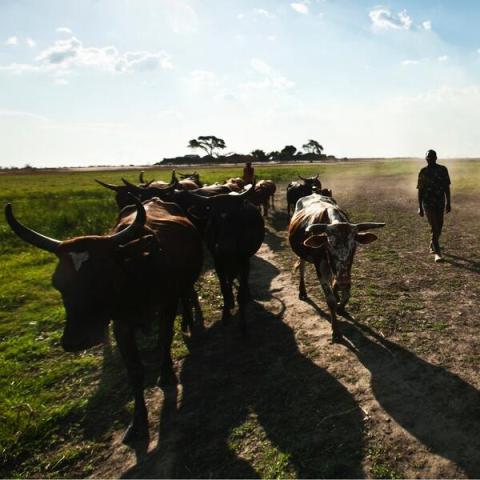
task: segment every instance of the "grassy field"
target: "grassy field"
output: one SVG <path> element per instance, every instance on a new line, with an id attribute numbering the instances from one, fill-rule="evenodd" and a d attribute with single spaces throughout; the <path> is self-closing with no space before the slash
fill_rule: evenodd
<path id="1" fill-rule="evenodd" d="M 346 476 L 388 477 L 443 474 L 447 476 L 480 476 L 478 461 L 468 456 L 480 437 L 479 419 L 471 424 L 468 437 L 462 432 L 478 398 L 480 349 L 477 345 L 480 259 L 478 252 L 480 161 L 447 161 L 453 183 L 453 211 L 445 224 L 446 264 L 435 266 L 428 255 L 428 234 L 425 222 L 416 217 L 416 174 L 421 164 L 413 161 L 379 161 L 305 166 L 256 167 L 257 178 L 271 178 L 280 185 L 282 204 L 267 222 L 267 244 L 275 256 L 275 265 L 259 258 L 259 271 L 288 275 L 295 260 L 285 241 L 287 222 L 283 194 L 286 183 L 295 178 L 297 172 L 305 176 L 319 173 L 325 187 L 333 188 L 335 198 L 357 221 L 386 221 L 388 225 L 377 243 L 358 254 L 350 313 L 370 332 L 352 331 L 351 323 L 343 322 L 344 332 L 358 352 L 353 368 L 342 351 L 328 349 L 298 320 L 280 326 L 268 309 L 256 306 L 256 316 L 264 321 L 247 353 L 237 338 L 218 329 L 221 298 L 214 274 L 206 269 L 199 288 L 208 329 L 203 344 L 187 345 L 177 333 L 173 350 L 183 386 L 182 416 L 176 427 L 182 436 L 169 450 L 178 450 L 174 466 L 164 475 L 191 476 L 337 477 Z M 64 353 L 59 344 L 64 312 L 60 297 L 50 284 L 56 258 L 21 242 L 0 219 L 0 477 L 81 477 L 93 474 L 115 454 L 127 456 L 126 448 L 115 446 L 116 434 L 126 427 L 132 407 L 124 371 L 115 349 L 107 346 L 76 355 Z M 136 182 L 136 172 L 90 172 L 0 175 L 0 204 L 13 203 L 16 216 L 27 225 L 59 240 L 79 235 L 106 233 L 115 222 L 116 208 L 112 193 L 95 184 L 94 178 L 118 184 L 122 175 Z M 409 426 L 410 403 L 403 409 L 395 404 L 386 377 L 413 388 L 412 398 L 418 399 L 418 390 L 429 387 L 428 397 L 435 400 L 430 408 L 418 406 L 424 417 L 435 424 L 435 415 L 442 415 L 441 391 L 452 403 L 456 394 L 467 398 L 464 414 L 461 406 L 444 406 L 451 418 L 439 424 L 463 442 L 471 441 L 462 455 L 423 424 Z M 208 183 L 239 175 L 240 168 L 199 169 L 203 180 Z M 410 445 L 420 446 L 451 463 L 435 470 L 431 461 L 412 453 Z M 328 409 L 320 415 L 311 404 L 318 400 L 340 406 L 348 415 L 339 422 L 330 422 L 339 414 Z M 148 338 L 144 340 L 149 392 L 154 392 L 155 372 Z M 370 371 L 372 385 L 355 391 L 361 367 Z M 313 378 L 326 387 L 324 394 L 310 389 L 302 393 L 301 383 Z M 373 397 L 382 410 L 368 413 L 369 421 L 357 420 Z M 145 177 L 168 180 L 171 170 L 149 170 Z M 380 417 L 387 414 L 397 427 L 387 434 Z M 254 375 L 258 366 L 272 361 L 269 375 Z M 405 367 L 398 369 L 384 353 L 392 350 Z M 410 376 L 434 379 L 415 385 Z M 311 418 L 319 420 L 319 427 L 311 431 Z M 143 475 L 160 474 L 158 470 L 142 470 Z M 270 283 L 257 287 L 268 295 Z M 326 308 L 319 294 L 315 299 L 321 308 Z M 271 414 L 284 411 L 287 404 L 290 415 Z M 296 281 L 288 277 L 294 294 Z M 316 289 L 312 276 L 309 289 Z M 274 305 L 270 295 L 265 305 Z M 199 373 L 205 384 L 197 383 Z"/>

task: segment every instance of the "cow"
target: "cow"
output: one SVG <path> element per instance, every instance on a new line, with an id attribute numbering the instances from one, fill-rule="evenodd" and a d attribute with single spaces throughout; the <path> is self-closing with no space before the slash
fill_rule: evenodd
<path id="1" fill-rule="evenodd" d="M 187 174 L 183 174 L 179 172 L 179 176 L 180 176 L 182 180 L 181 179 L 180 183 L 185 180 L 187 180 L 195 183 L 196 184 L 196 188 L 200 188 L 204 186 L 200 179 L 200 175 L 198 172 L 194 171 L 193 173 Z"/>
<path id="2" fill-rule="evenodd" d="M 317 276 L 325 296 L 330 313 L 332 333 L 332 342 L 337 342 L 342 338 L 337 325 L 336 314 L 343 311 L 350 297 L 351 281 L 351 269 L 357 244 L 368 244 L 378 239 L 374 234 L 364 231 L 385 226 L 385 223 L 367 223 L 353 224 L 332 198 L 316 193 L 299 199 L 289 225 L 289 241 L 292 249 L 299 258 L 298 266 L 300 271 L 299 298 L 303 300 L 307 299 L 304 276 L 305 261 L 309 262 L 314 264 Z"/>
<path id="3" fill-rule="evenodd" d="M 225 194 L 209 197 L 203 197 L 194 192 L 188 191 L 179 192 L 176 196 L 175 201 L 202 225 L 203 238 L 214 260 L 215 269 L 219 280 L 223 298 L 222 321 L 226 324 L 230 318 L 234 307 L 233 284 L 234 280 L 238 277 L 239 285 L 237 298 L 239 309 L 240 327 L 243 334 L 247 334 L 246 319 L 246 306 L 250 298 L 249 285 L 250 259 L 259 249 L 263 241 L 265 232 L 263 219 L 259 211 L 248 199 L 254 191 L 251 187 L 241 194 Z"/>
<path id="4" fill-rule="evenodd" d="M 265 217 L 268 216 L 268 211 L 270 206 L 270 202 L 272 203 L 272 207 L 274 207 L 274 195 L 276 190 L 276 186 L 272 180 L 261 180 L 257 183 L 256 183 L 254 192 L 251 198 L 251 202 L 259 207 L 263 207 L 263 214 Z"/>
<path id="5" fill-rule="evenodd" d="M 241 192 L 245 187 L 245 182 L 242 178 L 238 177 L 234 178 L 231 178 L 227 180 L 226 179 L 225 185 L 232 191 L 237 192 Z"/>
<path id="6" fill-rule="evenodd" d="M 132 205 L 132 198 L 130 193 L 134 193 L 141 202 L 152 198 L 152 196 L 144 195 L 145 189 L 150 188 L 161 189 L 171 187 L 177 185 L 177 180 L 173 169 L 170 184 L 162 181 L 156 181 L 144 182 L 143 171 L 140 175 L 141 183 L 139 186 L 134 185 L 122 178 L 124 185 L 120 185 L 110 184 L 97 179 L 94 180 L 102 186 L 115 192 L 115 199 L 118 207 L 121 209 L 128 205 Z"/>
<path id="7" fill-rule="evenodd" d="M 301 198 L 312 194 L 314 188 L 321 189 L 322 187 L 320 180 L 318 179 L 319 175 L 318 174 L 314 177 L 305 178 L 299 175 L 298 176 L 303 183 L 297 181 L 293 181 L 288 184 L 287 189 L 287 212 L 290 216 L 291 207 L 295 208 L 297 201 Z"/>
<path id="8" fill-rule="evenodd" d="M 143 394 L 144 370 L 135 340 L 135 331 L 140 328 L 148 329 L 155 320 L 159 322 L 159 347 L 161 351 L 160 385 L 176 384 L 171 355 L 171 346 L 173 335 L 173 326 L 179 298 L 188 295 L 200 273 L 202 265 L 202 246 L 200 234 L 177 205 L 163 202 L 157 199 L 142 203 L 133 198 L 133 204 L 120 212 L 117 223 L 109 236 L 85 236 L 62 241 L 46 237 L 24 226 L 15 219 L 10 203 L 5 208 L 6 219 L 12 230 L 24 241 L 56 255 L 58 263 L 52 278 L 53 286 L 61 293 L 66 315 L 61 345 L 66 352 L 82 351 L 106 341 L 108 323 L 112 320 L 116 341 L 127 370 L 134 400 L 134 411 L 132 421 L 123 438 L 126 444 L 148 441 L 148 416 Z M 184 308 L 184 315 L 192 315 L 188 308 Z"/>

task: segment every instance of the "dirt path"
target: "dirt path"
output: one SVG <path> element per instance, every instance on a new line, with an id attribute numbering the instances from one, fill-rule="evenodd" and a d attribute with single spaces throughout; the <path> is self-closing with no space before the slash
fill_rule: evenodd
<path id="1" fill-rule="evenodd" d="M 463 315 L 474 310 L 476 269 L 454 270 L 455 265 L 445 265 L 445 273 L 452 282 L 461 282 L 468 295 L 451 302 L 448 284 L 437 291 L 435 281 L 425 287 L 422 283 L 432 270 L 429 265 L 417 261 L 412 271 L 405 266 L 417 258 L 420 242 L 395 251 L 374 250 L 370 257 L 359 255 L 356 279 L 358 286 L 349 312 L 358 318 L 340 319 L 344 343 L 331 345 L 325 304 L 313 275 L 307 276 L 308 303 L 298 300 L 296 274 L 292 272 L 293 258 L 286 243 L 285 218 L 278 214 L 269 222 L 266 241 L 252 264 L 251 284 L 256 300 L 249 310 L 250 338 L 245 342 L 240 335 L 235 320 L 226 328 L 215 319 L 201 336 L 189 342 L 189 354 L 176 365 L 181 384 L 177 390 L 163 393 L 153 388 L 148 394 L 152 440 L 147 454 L 137 458 L 134 452 L 121 445 L 121 431 L 114 435 L 111 449 L 92 477 L 127 477 L 150 478 L 185 477 L 266 477 L 287 476 L 310 477 L 445 477 L 480 477 L 480 395 L 475 386 L 475 369 L 465 367 L 466 360 L 476 353 L 474 338 L 478 317 Z M 396 268 L 404 270 L 389 275 L 387 284 L 378 282 L 370 266 L 389 263 L 389 256 L 395 255 Z M 409 229 L 409 221 L 394 213 L 399 228 Z M 433 309 L 423 308 L 419 298 L 433 303 Z M 445 296 L 445 303 L 431 301 L 441 294 Z M 388 240 L 393 244 L 398 236 L 394 230 Z M 447 324 L 449 334 L 444 336 L 443 328 L 434 326 Z M 392 334 L 383 335 L 387 321 Z"/>

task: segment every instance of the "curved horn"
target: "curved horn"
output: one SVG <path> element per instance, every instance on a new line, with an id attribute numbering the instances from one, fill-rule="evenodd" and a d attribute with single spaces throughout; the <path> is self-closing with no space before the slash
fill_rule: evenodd
<path id="1" fill-rule="evenodd" d="M 171 181 L 170 179 L 170 184 L 174 184 L 178 183 L 178 180 L 176 176 L 176 171 L 174 170 L 172 170 Z"/>
<path id="2" fill-rule="evenodd" d="M 144 175 L 144 171 L 141 171 L 139 175 L 139 180 L 141 184 L 145 184 Z"/>
<path id="3" fill-rule="evenodd" d="M 24 226 L 16 220 L 13 214 L 12 204 L 8 203 L 5 208 L 5 214 L 7 222 L 13 231 L 23 240 L 28 243 L 48 252 L 55 253 L 61 243 L 60 241 L 47 237 L 35 231 Z"/>
<path id="4" fill-rule="evenodd" d="M 306 234 L 307 233 L 317 234 L 326 232 L 329 226 L 329 224 L 317 223 L 319 224 L 312 224 L 308 226 L 305 230 Z"/>
<path id="5" fill-rule="evenodd" d="M 302 181 L 306 181 L 307 179 L 298 174 L 297 175 Z"/>
<path id="6" fill-rule="evenodd" d="M 124 186 L 128 187 L 131 191 L 139 193 L 144 191 L 144 187 L 140 187 L 129 182 L 129 181 L 122 177 L 122 182 L 126 185 Z"/>
<path id="7" fill-rule="evenodd" d="M 96 182 L 102 186 L 109 189 L 114 191 L 118 191 L 124 187 L 111 184 L 106 183 L 101 181 L 97 179 L 95 179 Z"/>
<path id="8" fill-rule="evenodd" d="M 355 227 L 356 228 L 358 232 L 364 231 L 372 229 L 381 228 L 385 226 L 386 225 L 385 223 L 369 222 L 365 222 L 365 223 L 353 224 L 351 225 Z"/>
<path id="9" fill-rule="evenodd" d="M 108 237 L 117 245 L 122 245 L 127 243 L 137 238 L 138 238 L 139 230 L 143 228 L 145 224 L 146 220 L 146 214 L 145 209 L 141 202 L 133 195 L 130 192 L 129 195 L 136 206 L 137 212 L 134 222 L 127 227 L 123 230 Z"/>
<path id="10" fill-rule="evenodd" d="M 319 176 L 319 173 L 318 172 L 316 176 L 315 179 L 316 180 L 317 180 Z"/>

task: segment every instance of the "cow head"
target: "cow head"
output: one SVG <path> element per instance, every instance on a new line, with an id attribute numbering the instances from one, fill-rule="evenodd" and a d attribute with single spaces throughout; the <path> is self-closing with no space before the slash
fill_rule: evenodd
<path id="1" fill-rule="evenodd" d="M 315 175 L 317 176 L 308 177 L 308 178 L 303 177 L 300 175 L 298 175 L 299 179 L 303 181 L 304 185 L 308 187 L 313 191 L 314 188 L 320 191 L 322 187 L 321 183 L 319 179 L 319 174 Z"/>
<path id="2" fill-rule="evenodd" d="M 314 224 L 307 227 L 305 232 L 312 234 L 304 241 L 304 245 L 308 248 L 314 249 L 322 249 L 327 252 L 334 279 L 334 284 L 341 290 L 349 289 L 351 284 L 351 269 L 357 244 L 369 244 L 377 239 L 376 235 L 365 231 L 368 230 L 385 226 L 385 223 L 369 223 L 353 224 L 345 222 L 331 224 Z"/>
<path id="3" fill-rule="evenodd" d="M 52 278 L 53 285 L 61 294 L 66 313 L 66 321 L 61 342 L 65 351 L 80 351 L 104 342 L 106 330 L 115 304 L 121 296 L 120 292 L 127 281 L 122 259 L 125 254 L 120 248 L 127 248 L 130 242 L 146 241 L 149 236 L 144 236 L 144 226 L 146 219 L 146 214 L 143 206 L 138 200 L 134 199 L 137 211 L 135 221 L 121 231 L 109 236 L 86 236 L 64 241 L 60 241 L 47 237 L 28 228 L 15 219 L 11 204 L 7 205 L 5 211 L 7 221 L 11 228 L 22 240 L 48 252 L 55 254 L 58 258 L 58 263 Z"/>

